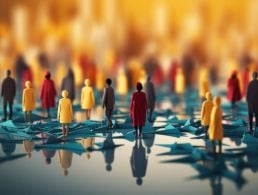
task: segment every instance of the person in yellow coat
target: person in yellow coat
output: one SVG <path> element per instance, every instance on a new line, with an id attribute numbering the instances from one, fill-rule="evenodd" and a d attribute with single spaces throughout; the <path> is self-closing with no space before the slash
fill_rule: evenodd
<path id="1" fill-rule="evenodd" d="M 26 87 L 25 88 L 23 91 L 22 102 L 22 107 L 23 107 L 25 123 L 30 123 L 31 121 L 31 116 L 33 109 L 34 111 L 35 106 L 35 102 L 34 91 L 32 87 L 32 85 L 30 81 L 26 81 L 25 84 Z"/>
<path id="2" fill-rule="evenodd" d="M 86 113 L 86 120 L 90 120 L 91 112 L 91 110 L 95 104 L 94 92 L 92 87 L 90 85 L 90 81 L 91 80 L 87 79 L 85 81 L 85 87 L 82 88 L 81 95 L 81 108 L 84 109 L 85 109 Z"/>
<path id="3" fill-rule="evenodd" d="M 214 105 L 211 113 L 210 124 L 208 132 L 209 138 L 211 140 L 213 147 L 213 151 L 215 155 L 216 151 L 216 145 L 215 141 L 218 141 L 219 143 L 219 153 L 223 152 L 222 151 L 222 140 L 224 136 L 223 128 L 222 123 L 222 110 L 220 106 L 221 102 L 221 101 L 220 97 L 216 96 L 214 99 Z"/>
<path id="4" fill-rule="evenodd" d="M 200 75 L 199 82 L 199 95 L 201 99 L 201 102 L 205 101 L 206 93 L 207 92 L 211 89 L 210 88 L 208 77 L 207 71 L 205 70 L 206 69 L 202 70 Z"/>
<path id="5" fill-rule="evenodd" d="M 63 170 L 64 177 L 65 176 L 69 175 L 68 174 L 68 168 L 70 168 L 72 163 L 73 154 L 72 152 L 67 150 L 62 150 L 62 149 L 58 151 L 59 160 L 60 166 Z"/>
<path id="6" fill-rule="evenodd" d="M 27 157 L 30 159 L 32 155 L 31 154 L 34 149 L 35 145 L 35 142 L 34 141 L 24 140 L 23 143 L 24 148 L 26 153 L 27 153 Z"/>
<path id="7" fill-rule="evenodd" d="M 211 112 L 213 107 L 212 96 L 210 92 L 206 92 L 206 100 L 202 103 L 201 116 L 201 123 L 204 129 L 206 136 L 207 138 L 207 132 L 209 127 L 210 121 Z"/>
<path id="8" fill-rule="evenodd" d="M 176 76 L 176 80 L 175 84 L 176 82 L 175 90 L 177 94 L 182 95 L 184 93 L 185 89 L 185 79 L 184 77 L 182 68 L 178 68 L 178 71 Z"/>
<path id="9" fill-rule="evenodd" d="M 68 97 L 68 92 L 67 90 L 63 90 L 62 92 L 62 96 L 63 98 L 59 100 L 58 113 L 57 117 L 60 122 L 62 125 L 62 132 L 64 136 L 66 136 L 68 135 L 69 127 L 69 122 L 70 124 L 73 118 L 73 112 L 71 100 Z"/>

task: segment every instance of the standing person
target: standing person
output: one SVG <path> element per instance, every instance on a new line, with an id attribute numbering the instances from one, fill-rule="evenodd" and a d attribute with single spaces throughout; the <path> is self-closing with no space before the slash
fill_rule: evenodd
<path id="1" fill-rule="evenodd" d="M 35 100 L 34 93 L 31 82 L 30 81 L 26 81 L 25 84 L 26 88 L 23 90 L 22 103 L 22 107 L 23 107 L 25 123 L 30 123 L 31 121 L 31 116 L 33 109 L 34 111 L 35 105 Z"/>
<path id="2" fill-rule="evenodd" d="M 54 82 L 55 81 L 51 80 L 51 76 L 50 72 L 47 72 L 45 75 L 45 80 L 43 82 L 41 90 L 40 98 L 42 102 L 42 107 L 47 110 L 47 117 L 50 118 L 50 108 L 55 107 L 55 98 L 57 93 L 55 87 Z"/>
<path id="3" fill-rule="evenodd" d="M 201 123 L 204 129 L 206 136 L 207 138 L 207 134 L 210 122 L 211 113 L 213 106 L 212 100 L 212 96 L 210 92 L 206 92 L 206 100 L 202 103 L 201 116 Z"/>
<path id="4" fill-rule="evenodd" d="M 68 96 L 69 99 L 73 102 L 73 101 L 75 98 L 75 83 L 74 74 L 71 68 L 69 68 L 67 74 L 63 79 L 61 83 L 61 91 L 66 90 L 67 90 L 69 95 Z"/>
<path id="5" fill-rule="evenodd" d="M 241 92 L 240 88 L 239 79 L 237 77 L 237 71 L 233 71 L 232 75 L 231 76 L 228 81 L 228 85 L 227 98 L 231 103 L 232 105 L 232 109 L 236 108 L 235 107 L 235 104 L 236 102 L 241 100 L 242 96 L 241 98 Z"/>
<path id="6" fill-rule="evenodd" d="M 142 92 L 143 86 L 142 88 L 142 84 L 138 82 L 136 86 L 137 90 L 137 91 L 133 93 L 131 100 L 130 107 L 130 112 L 133 124 L 135 128 L 136 134 L 136 136 L 141 136 L 142 134 L 142 128 L 145 124 L 147 109 L 148 109 L 146 96 L 144 92 Z"/>
<path id="7" fill-rule="evenodd" d="M 214 99 L 214 105 L 211 113 L 210 124 L 208 131 L 209 139 L 211 140 L 213 147 L 213 152 L 215 155 L 216 151 L 216 143 L 214 142 L 218 141 L 219 143 L 219 152 L 221 155 L 222 149 L 222 140 L 224 136 L 223 134 L 222 117 L 222 111 L 220 106 L 221 102 L 221 101 L 220 97 L 216 96 Z"/>
<path id="8" fill-rule="evenodd" d="M 147 79 L 147 81 L 144 86 L 145 91 L 147 99 L 147 102 L 149 114 L 148 118 L 149 122 L 152 122 L 152 115 L 154 110 L 156 99 L 156 95 L 154 85 L 151 80 L 151 78 L 148 74 Z"/>
<path id="9" fill-rule="evenodd" d="M 64 90 L 63 92 L 62 90 L 62 96 L 63 98 L 59 100 L 58 110 L 58 114 L 57 117 L 60 122 L 62 125 L 62 130 L 63 136 L 67 136 L 68 135 L 69 127 L 69 122 L 70 124 L 73 118 L 73 112 L 71 100 L 68 97 L 68 91 Z"/>
<path id="10" fill-rule="evenodd" d="M 102 101 L 102 107 L 105 108 L 105 113 L 107 120 L 107 124 L 108 128 L 111 128 L 113 124 L 112 123 L 111 116 L 112 118 L 112 113 L 114 108 L 115 102 L 115 97 L 113 88 L 111 87 L 112 81 L 109 77 L 106 81 L 106 88 L 104 90 Z"/>
<path id="11" fill-rule="evenodd" d="M 255 115 L 255 120 L 256 124 L 255 127 L 258 127 L 258 100 L 257 102 L 258 94 L 258 79 L 257 81 L 258 74 L 257 72 L 253 72 L 252 76 L 253 78 L 253 80 L 249 82 L 248 86 L 247 91 L 246 99 L 248 104 L 249 120 L 249 129 L 252 134 L 253 130 L 253 118 Z"/>
<path id="12" fill-rule="evenodd" d="M 91 86 L 89 85 L 91 84 L 89 79 L 86 79 L 85 82 L 85 87 L 82 88 L 81 97 L 81 105 L 82 109 L 85 109 L 86 115 L 86 120 L 90 120 L 91 114 L 91 109 L 94 107 L 95 103 L 94 92 Z"/>
<path id="13" fill-rule="evenodd" d="M 3 98 L 3 108 L 4 116 L 2 120 L 2 121 L 6 121 L 7 119 L 7 103 L 9 106 L 9 120 L 13 119 L 12 118 L 13 112 L 13 103 L 16 92 L 16 87 L 15 80 L 9 76 L 11 76 L 11 72 L 12 71 L 8 70 L 6 72 L 6 77 L 3 81 L 2 84 L 1 95 Z"/>

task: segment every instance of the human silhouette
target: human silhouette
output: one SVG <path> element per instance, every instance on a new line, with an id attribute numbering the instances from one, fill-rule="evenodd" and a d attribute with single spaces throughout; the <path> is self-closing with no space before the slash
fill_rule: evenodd
<path id="1" fill-rule="evenodd" d="M 107 120 L 107 126 L 108 128 L 112 128 L 112 113 L 114 108 L 115 102 L 115 100 L 114 89 L 111 87 L 112 81 L 109 77 L 106 81 L 106 86 L 104 90 L 102 101 L 102 107 L 105 108 L 105 113 Z"/>
<path id="2" fill-rule="evenodd" d="M 241 97 L 241 92 L 240 88 L 239 79 L 237 77 L 237 71 L 233 71 L 232 75 L 231 76 L 228 81 L 228 85 L 227 98 L 231 103 L 232 105 L 232 109 L 236 108 L 235 107 L 235 104 L 236 102 L 241 100 L 242 96 Z"/>
<path id="3" fill-rule="evenodd" d="M 208 73 L 206 68 L 203 68 L 200 73 L 199 84 L 199 95 L 201 99 L 201 102 L 205 101 L 206 97 L 206 92 L 210 91 L 210 89 L 208 77 Z"/>
<path id="4" fill-rule="evenodd" d="M 144 86 L 144 90 L 146 94 L 148 108 L 149 114 L 148 118 L 149 122 L 152 122 L 153 121 L 152 116 L 155 106 L 156 98 L 155 88 L 154 85 L 151 80 L 151 78 L 148 74 L 147 79 L 147 81 Z"/>
<path id="5" fill-rule="evenodd" d="M 106 169 L 107 171 L 111 171 L 112 169 L 112 164 L 114 160 L 115 154 L 115 144 L 113 140 L 112 133 L 108 133 L 108 134 L 103 144 L 103 148 L 104 148 L 103 152 L 105 160 L 106 165 Z"/>
<path id="6" fill-rule="evenodd" d="M 155 138 L 155 134 L 148 134 L 147 136 L 143 138 L 143 141 L 147 149 L 147 154 L 150 154 L 151 152 L 151 147 L 153 146 Z"/>
<path id="7" fill-rule="evenodd" d="M 68 174 L 68 170 L 71 166 L 72 162 L 73 154 L 71 151 L 61 149 L 61 150 L 58 151 L 59 160 L 60 166 L 63 170 L 64 177 L 65 176 L 69 175 Z"/>
<path id="8" fill-rule="evenodd" d="M 34 110 L 35 106 L 35 100 L 34 91 L 32 87 L 32 85 L 30 81 L 26 81 L 25 84 L 26 88 L 23 90 L 22 103 L 22 107 L 23 107 L 25 123 L 31 123 L 31 119 L 32 111 Z"/>
<path id="9" fill-rule="evenodd" d="M 145 124 L 147 109 L 148 109 L 146 96 L 144 92 L 142 92 L 143 87 L 141 83 L 137 83 L 136 87 L 137 91 L 132 94 L 132 96 L 130 106 L 130 112 L 133 125 L 135 127 L 136 135 L 137 136 L 141 136 L 142 134 L 142 128 Z"/>
<path id="10" fill-rule="evenodd" d="M 54 82 L 51 78 L 51 76 L 50 72 L 47 72 L 45 75 L 45 79 L 42 84 L 41 92 L 40 97 L 42 103 L 42 107 L 47 110 L 47 117 L 50 118 L 50 108 L 56 107 L 55 106 L 55 98 L 57 94 L 56 91 L 55 87 Z"/>
<path id="11" fill-rule="evenodd" d="M 82 88 L 81 95 L 81 106 L 83 110 L 84 108 L 86 115 L 86 120 L 90 120 L 91 114 L 91 109 L 94 107 L 95 103 L 94 92 L 92 86 L 91 88 L 91 83 L 89 79 L 86 79 L 85 82 L 85 87 Z"/>
<path id="12" fill-rule="evenodd" d="M 135 144 L 133 148 L 132 153 L 130 160 L 131 168 L 133 177 L 137 179 L 136 180 L 137 185 L 142 185 L 143 181 L 142 178 L 145 177 L 147 168 L 148 161 L 148 157 L 147 157 L 145 149 L 142 144 L 142 140 L 141 138 L 135 140 Z"/>
<path id="13" fill-rule="evenodd" d="M 204 129 L 206 136 L 207 137 L 208 130 L 210 122 L 211 112 L 213 107 L 212 96 L 210 92 L 206 92 L 206 100 L 202 103 L 201 116 L 201 123 Z"/>
<path id="14" fill-rule="evenodd" d="M 24 149 L 26 153 L 28 158 L 30 159 L 32 155 L 33 154 L 31 154 L 34 149 L 35 145 L 35 142 L 33 141 L 28 140 L 24 140 L 23 143 Z"/>
<path id="15" fill-rule="evenodd" d="M 7 120 L 7 103 L 9 106 L 9 120 L 13 119 L 12 118 L 13 112 L 13 105 L 14 99 L 16 92 L 16 86 L 15 81 L 12 77 L 11 79 L 11 72 L 12 71 L 8 70 L 6 72 L 6 78 L 3 80 L 2 85 L 1 94 L 3 101 L 3 108 L 4 116 L 2 120 L 5 121 Z"/>
<path id="16" fill-rule="evenodd" d="M 246 99 L 248 104 L 249 122 L 249 129 L 252 134 L 253 131 L 253 118 L 255 115 L 255 127 L 258 127 L 258 100 L 257 102 L 258 94 L 258 79 L 257 81 L 258 74 L 257 72 L 253 72 L 252 76 L 253 78 L 253 80 L 249 82 L 248 86 L 247 91 Z"/>
<path id="17" fill-rule="evenodd" d="M 71 68 L 69 68 L 67 72 L 67 74 L 63 79 L 61 83 L 61 91 L 66 90 L 67 90 L 69 95 L 68 96 L 69 99 L 73 102 L 75 98 L 75 83 L 74 74 Z"/>

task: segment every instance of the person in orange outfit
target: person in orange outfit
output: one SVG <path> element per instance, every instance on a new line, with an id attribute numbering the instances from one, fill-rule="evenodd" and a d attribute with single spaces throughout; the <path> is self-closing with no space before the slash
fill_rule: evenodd
<path id="1" fill-rule="evenodd" d="M 31 121 L 31 116 L 33 109 L 34 111 L 35 106 L 35 102 L 34 91 L 32 87 L 32 85 L 30 81 L 26 81 L 25 84 L 26 88 L 23 90 L 22 105 L 24 113 L 25 124 L 26 123 L 30 123 Z"/>
<path id="2" fill-rule="evenodd" d="M 209 128 L 211 114 L 213 106 L 212 97 L 211 93 L 210 92 L 206 92 L 206 100 L 202 103 L 201 116 L 201 123 L 204 129 L 204 130 L 207 138 L 208 127 Z"/>
<path id="3" fill-rule="evenodd" d="M 89 79 L 86 79 L 85 82 L 85 87 L 82 88 L 81 97 L 81 105 L 82 109 L 85 109 L 86 115 L 86 120 L 90 120 L 91 114 L 91 109 L 94 107 L 95 103 L 94 93 L 93 89 L 90 85 L 91 83 Z"/>

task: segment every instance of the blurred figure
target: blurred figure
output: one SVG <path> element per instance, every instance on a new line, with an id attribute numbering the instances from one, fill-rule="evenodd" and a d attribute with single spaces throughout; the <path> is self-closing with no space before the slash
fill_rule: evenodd
<path id="1" fill-rule="evenodd" d="M 62 96 L 63 98 L 59 100 L 58 111 L 57 118 L 62 125 L 62 130 L 63 136 L 68 136 L 69 128 L 69 122 L 70 124 L 73 118 L 73 112 L 71 100 L 68 97 L 68 91 L 64 90 L 63 92 L 62 90 Z"/>
<path id="2" fill-rule="evenodd" d="M 239 81 L 237 77 L 237 72 L 235 71 L 234 70 L 231 76 L 228 81 L 228 85 L 227 98 L 231 103 L 232 105 L 232 109 L 235 109 L 235 104 L 236 102 L 241 100 L 242 96 L 241 98 L 241 93 Z"/>
<path id="3" fill-rule="evenodd" d="M 106 81 L 106 86 L 104 90 L 102 101 L 102 107 L 105 108 L 105 113 L 107 120 L 107 126 L 108 128 L 112 128 L 112 113 L 114 108 L 115 102 L 115 96 L 113 88 L 111 87 L 112 81 L 109 77 Z"/>
<path id="4" fill-rule="evenodd" d="M 142 92 L 142 90 L 143 88 L 141 83 L 137 83 L 136 87 L 137 91 L 132 94 L 132 96 L 130 106 L 130 112 L 132 120 L 133 125 L 135 128 L 136 133 L 135 131 L 136 136 L 141 136 L 142 134 L 142 128 L 145 124 L 147 109 L 148 109 L 146 96 L 144 92 Z"/>
<path id="5" fill-rule="evenodd" d="M 148 74 L 147 79 L 147 81 L 144 86 L 144 90 L 146 94 L 148 109 L 149 113 L 148 120 L 149 122 L 153 122 L 152 117 L 153 112 L 155 107 L 156 97 L 155 89 L 154 85 L 151 80 L 151 78 Z"/>
<path id="6" fill-rule="evenodd" d="M 248 84 L 250 80 L 250 74 L 249 67 L 245 67 L 242 73 L 242 87 L 243 85 L 242 90 L 242 96 L 245 96 L 247 92 L 247 90 Z"/>
<path id="7" fill-rule="evenodd" d="M 68 96 L 69 99 L 73 102 L 75 98 L 75 83 L 74 74 L 71 68 L 69 68 L 67 74 L 63 79 L 61 83 L 61 91 L 66 90 L 67 90 L 69 95 Z"/>
<path id="8" fill-rule="evenodd" d="M 164 80 L 164 76 L 163 71 L 160 65 L 158 64 L 156 67 L 152 77 L 153 79 L 153 81 L 157 86 L 161 86 L 163 84 Z"/>
<path id="9" fill-rule="evenodd" d="M 106 165 L 106 169 L 107 171 L 111 171 L 112 169 L 112 164 L 114 160 L 115 152 L 115 144 L 112 137 L 112 133 L 108 133 L 108 134 L 103 144 L 103 148 L 104 148 L 103 152 L 105 160 Z"/>
<path id="10" fill-rule="evenodd" d="M 253 80 L 249 82 L 247 92 L 246 99 L 248 104 L 249 120 L 249 129 L 252 134 L 253 131 L 253 118 L 255 115 L 255 126 L 257 129 L 258 125 L 258 100 L 257 102 L 258 94 L 258 79 L 257 81 L 258 74 L 257 72 L 253 72 L 253 76 L 252 74 Z"/>
<path id="11" fill-rule="evenodd" d="M 182 95 L 184 93 L 185 89 L 185 79 L 182 68 L 180 67 L 177 72 L 175 84 L 176 84 L 175 87 L 175 92 L 180 95 Z"/>
<path id="12" fill-rule="evenodd" d="M 142 144 L 142 140 L 141 138 L 135 140 L 135 144 L 133 148 L 132 153 L 130 160 L 131 168 L 133 177 L 137 179 L 136 180 L 137 185 L 142 185 L 142 178 L 145 177 L 147 168 L 148 160 L 148 156 L 146 156 L 146 152 L 145 149 Z"/>
<path id="13" fill-rule="evenodd" d="M 50 120 L 50 108 L 55 107 L 55 98 L 57 94 L 56 91 L 54 83 L 52 79 L 51 80 L 51 76 L 50 72 L 47 72 L 45 75 L 45 79 L 42 84 L 41 92 L 40 97 L 42 103 L 42 107 L 47 110 L 47 116 Z"/>
<path id="14" fill-rule="evenodd" d="M 155 134 L 149 134 L 143 138 L 143 141 L 145 145 L 147 148 L 147 154 L 150 154 L 151 152 L 151 147 L 153 146 L 155 138 Z"/>
<path id="15" fill-rule="evenodd" d="M 124 99 L 128 92 L 128 85 L 127 78 L 125 72 L 126 71 L 122 68 L 119 68 L 117 78 L 117 92 L 121 97 L 121 99 L 125 100 Z"/>
<path id="16" fill-rule="evenodd" d="M 201 123 L 204 129 L 206 136 L 207 137 L 208 130 L 209 128 L 211 113 L 213 108 L 212 97 L 211 93 L 210 92 L 206 92 L 206 100 L 202 103 L 201 116 Z"/>
<path id="17" fill-rule="evenodd" d="M 90 85 L 91 83 L 89 79 L 86 79 L 85 82 L 85 87 L 82 88 L 81 95 L 81 108 L 84 109 L 85 109 L 86 116 L 86 120 L 90 120 L 91 114 L 91 109 L 94 107 L 95 103 L 94 92 L 91 86 Z"/>
<path id="18" fill-rule="evenodd" d="M 85 153 L 88 159 L 92 158 L 91 157 L 91 152 L 93 148 L 95 142 L 95 138 L 91 137 L 88 138 L 82 139 L 81 138 L 81 142 L 80 142 L 82 146 L 83 146 L 86 151 L 86 153 Z"/>
<path id="19" fill-rule="evenodd" d="M 24 113 L 24 117 L 25 123 L 31 123 L 32 121 L 31 114 L 32 116 L 32 111 L 34 110 L 35 106 L 35 102 L 34 91 L 32 87 L 32 85 L 30 81 L 26 81 L 25 85 L 26 87 L 23 91 L 22 101 L 22 105 Z"/>
<path id="20" fill-rule="evenodd" d="M 30 159 L 31 158 L 31 154 L 34 149 L 35 145 L 35 142 L 34 141 L 24 140 L 23 143 L 24 148 L 26 153 L 27 153 L 27 157 Z"/>
<path id="21" fill-rule="evenodd" d="M 210 89 L 208 77 L 207 70 L 205 69 L 203 69 L 200 74 L 199 81 L 199 95 L 201 99 L 201 102 L 205 101 L 205 97 L 207 92 L 211 90 Z"/>
<path id="22" fill-rule="evenodd" d="M 45 148 L 45 150 L 43 147 L 42 152 L 42 153 L 45 158 L 45 163 L 47 164 L 51 164 L 51 160 L 55 155 L 56 154 L 56 150 L 54 149 L 49 149 Z M 44 133 L 39 134 L 41 135 L 42 140 L 42 144 L 47 144 L 48 142 L 48 135 Z"/>
<path id="23" fill-rule="evenodd" d="M 97 91 L 102 93 L 103 91 L 104 86 L 105 88 L 105 82 L 103 70 L 100 69 L 100 67 L 97 71 L 96 76 L 96 87 Z"/>
<path id="24" fill-rule="evenodd" d="M 2 85 L 1 91 L 1 95 L 3 99 L 3 108 L 4 116 L 2 120 L 2 121 L 6 121 L 7 119 L 7 103 L 9 106 L 9 120 L 13 119 L 12 118 L 13 112 L 13 103 L 16 92 L 16 86 L 15 81 L 12 77 L 11 79 L 11 72 L 12 71 L 8 70 L 6 72 L 6 78 L 3 80 Z"/>
<path id="25" fill-rule="evenodd" d="M 222 111 L 220 105 L 221 105 L 221 101 L 220 97 L 216 96 L 214 99 L 214 105 L 212 109 L 210 120 L 210 123 L 208 131 L 209 139 L 211 140 L 213 147 L 213 153 L 216 154 L 216 143 L 214 142 L 218 141 L 219 145 L 219 152 L 221 155 L 222 151 L 222 140 L 224 136 L 222 122 Z"/>
<path id="26" fill-rule="evenodd" d="M 177 71 L 179 66 L 177 62 L 175 61 L 173 61 L 170 66 L 169 75 L 171 90 L 173 92 L 175 91 L 176 85 L 176 79 Z"/>
<path id="27" fill-rule="evenodd" d="M 62 150 L 62 149 L 58 151 L 59 159 L 60 166 L 63 170 L 64 177 L 65 176 L 69 175 L 68 174 L 68 168 L 70 168 L 72 163 L 73 154 L 72 152 L 67 150 Z"/>

